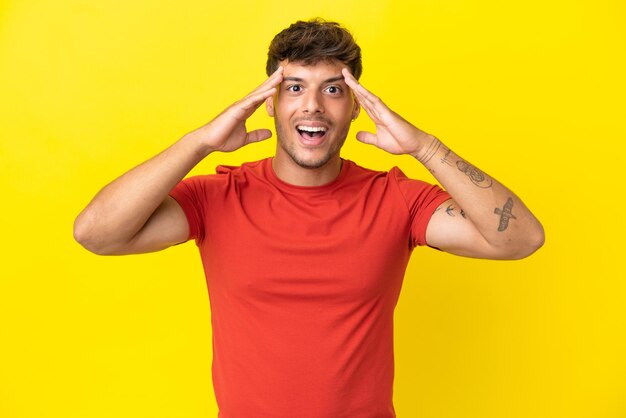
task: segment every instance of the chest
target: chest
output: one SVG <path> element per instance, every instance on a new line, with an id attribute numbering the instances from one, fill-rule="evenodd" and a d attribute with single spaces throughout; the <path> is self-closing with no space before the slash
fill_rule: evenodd
<path id="1" fill-rule="evenodd" d="M 235 195 L 230 204 L 212 208 L 205 221 L 206 237 L 200 247 L 207 280 L 213 289 L 248 298 L 263 298 L 268 301 L 291 300 L 299 302 L 320 300 L 341 303 L 347 300 L 369 299 L 399 288 L 410 254 L 408 247 L 409 225 L 405 207 L 395 204 L 382 196 L 328 195 L 306 198 L 290 195 L 260 193 Z"/>

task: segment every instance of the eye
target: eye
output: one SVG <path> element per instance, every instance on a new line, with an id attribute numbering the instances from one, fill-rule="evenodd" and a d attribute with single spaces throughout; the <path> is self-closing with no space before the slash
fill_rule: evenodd
<path id="1" fill-rule="evenodd" d="M 302 90 L 302 86 L 297 84 L 295 84 L 287 87 L 288 92 L 289 91 L 296 92 L 300 92 Z"/>
<path id="2" fill-rule="evenodd" d="M 340 93 L 341 93 L 342 90 L 337 86 L 328 86 L 326 89 L 327 92 L 331 94 L 336 95 Z"/>

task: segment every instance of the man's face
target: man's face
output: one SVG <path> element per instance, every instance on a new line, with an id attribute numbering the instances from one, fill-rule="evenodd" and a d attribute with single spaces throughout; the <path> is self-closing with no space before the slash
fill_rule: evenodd
<path id="1" fill-rule="evenodd" d="M 307 66 L 292 62 L 288 63 L 283 60 L 283 79 L 275 96 L 267 100 L 266 104 L 269 115 L 274 117 L 278 140 L 276 157 L 285 162 L 289 159 L 302 168 L 321 168 L 333 158 L 339 158 L 339 152 L 346 138 L 351 122 L 359 113 L 359 105 L 355 101 L 351 90 L 345 83 L 341 70 L 345 65 L 337 61 L 319 63 Z"/>

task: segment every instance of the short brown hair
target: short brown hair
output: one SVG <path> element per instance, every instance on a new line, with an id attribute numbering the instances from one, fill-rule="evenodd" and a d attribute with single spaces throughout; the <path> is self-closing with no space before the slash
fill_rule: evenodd
<path id="1" fill-rule="evenodd" d="M 361 50 L 350 33 L 338 23 L 323 20 L 319 17 L 308 21 L 297 21 L 276 35 L 269 46 L 266 70 L 268 77 L 278 68 L 279 63 L 284 60 L 291 62 L 300 62 L 306 65 L 312 65 L 322 61 L 335 59 L 347 65 L 355 78 L 359 79 L 362 71 Z"/>

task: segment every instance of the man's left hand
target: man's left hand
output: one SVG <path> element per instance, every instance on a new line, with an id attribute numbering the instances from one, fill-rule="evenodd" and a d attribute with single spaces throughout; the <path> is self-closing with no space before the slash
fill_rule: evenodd
<path id="1" fill-rule="evenodd" d="M 393 154 L 409 154 L 417 158 L 423 146 L 432 142 L 433 136 L 419 129 L 407 121 L 384 104 L 381 99 L 363 87 L 345 67 L 342 71 L 346 83 L 353 91 L 357 100 L 375 124 L 377 133 L 359 131 L 356 136 L 359 141 L 376 146 L 381 149 Z"/>

